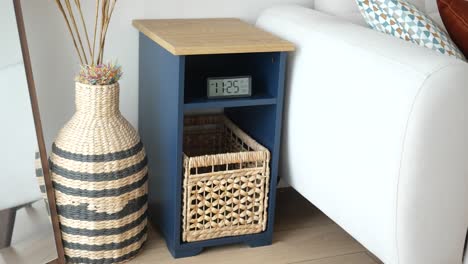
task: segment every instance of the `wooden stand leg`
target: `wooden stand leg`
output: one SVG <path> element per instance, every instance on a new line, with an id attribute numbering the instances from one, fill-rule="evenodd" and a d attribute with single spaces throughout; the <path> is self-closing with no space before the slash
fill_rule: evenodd
<path id="1" fill-rule="evenodd" d="M 0 249 L 5 248 L 10 246 L 13 232 L 16 214 L 16 208 L 11 208 L 9 209 L 1 210 L 0 213 Z"/>
<path id="2" fill-rule="evenodd" d="M 195 247 L 194 248 L 186 249 L 180 249 L 170 250 L 171 253 L 174 258 L 183 258 L 195 256 L 199 254 L 203 251 L 203 248 L 199 248 Z"/>
<path id="3" fill-rule="evenodd" d="M 272 245 L 272 240 L 254 240 L 252 241 L 248 241 L 244 243 L 248 245 L 248 246 L 252 248 L 259 247 L 267 246 Z"/>

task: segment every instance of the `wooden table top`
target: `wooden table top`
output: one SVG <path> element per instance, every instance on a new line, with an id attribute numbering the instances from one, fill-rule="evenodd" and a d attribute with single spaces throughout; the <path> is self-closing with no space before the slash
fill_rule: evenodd
<path id="1" fill-rule="evenodd" d="M 292 43 L 275 36 L 243 21 L 239 19 L 231 18 L 223 18 L 219 19 L 163 19 L 141 20 L 133 20 L 133 26 L 138 30 L 174 55 L 224 54 L 231 53 L 246 53 L 271 52 L 294 51 L 294 46 Z"/>

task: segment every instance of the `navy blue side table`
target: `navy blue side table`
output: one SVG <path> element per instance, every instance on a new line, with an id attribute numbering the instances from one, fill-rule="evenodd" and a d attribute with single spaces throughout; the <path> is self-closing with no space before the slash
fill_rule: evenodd
<path id="1" fill-rule="evenodd" d="M 196 255 L 206 247 L 236 243 L 245 243 L 252 247 L 268 245 L 272 243 L 282 117 L 285 71 L 287 52 L 295 50 L 292 44 L 237 19 L 194 19 L 188 20 L 177 19 L 173 20 L 134 20 L 133 25 L 140 31 L 139 46 L 139 130 L 147 152 L 149 169 L 149 216 L 152 223 L 159 227 L 173 256 L 177 258 Z M 221 238 L 187 243 L 182 242 L 181 233 L 183 162 L 182 150 L 184 113 L 202 110 L 216 110 L 222 109 L 227 116 L 242 129 L 271 152 L 269 196 L 267 230 L 257 234 Z M 252 96 L 247 98 L 217 99 L 207 99 L 206 82 L 208 77 L 232 76 L 246 76 L 252 76 Z"/>

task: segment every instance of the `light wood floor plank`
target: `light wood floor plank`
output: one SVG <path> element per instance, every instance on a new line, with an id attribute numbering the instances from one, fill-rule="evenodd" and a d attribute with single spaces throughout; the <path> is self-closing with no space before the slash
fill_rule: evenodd
<path id="1" fill-rule="evenodd" d="M 256 248 L 251 248 L 242 244 L 208 248 L 199 255 L 194 257 L 174 260 L 171 256 L 161 235 L 158 231 L 150 226 L 148 241 L 139 255 L 128 263 L 133 264 L 216 264 L 220 263 L 227 264 L 248 264 L 252 263 L 287 264 L 291 263 L 304 264 L 377 264 L 381 263 L 370 254 L 355 240 L 331 220 L 292 189 L 281 189 L 278 193 L 275 226 L 274 242 L 271 246 Z M 23 243 L 18 243 L 12 248 L 0 250 L 0 264 L 7 263 L 39 263 L 37 259 L 45 259 L 50 257 L 49 251 L 53 251 L 53 238 L 46 241 L 26 239 Z M 24 223 L 23 228 L 37 228 L 37 221 L 34 226 L 31 219 L 36 219 L 37 215 L 31 214 L 19 214 L 18 223 Z M 44 237 L 47 237 L 46 227 L 38 229 L 44 233 Z M 40 217 L 48 220 L 46 215 Z"/>
<path id="2" fill-rule="evenodd" d="M 209 248 L 204 251 L 199 255 L 194 257 L 174 260 L 168 251 L 159 233 L 150 230 L 149 240 L 141 254 L 129 263 L 134 264 L 148 264 L 155 260 L 159 263 L 192 264 L 207 264 L 212 263 L 235 264 L 241 263 L 245 264 L 254 263 L 291 263 L 322 259 L 344 255 L 365 252 L 366 250 L 357 242 L 337 225 L 293 190 L 280 190 L 278 194 L 277 214 L 275 226 L 274 242 L 272 246 L 257 248 L 250 248 L 242 244 Z M 347 264 L 347 258 L 342 262 L 333 262 Z"/>
<path id="3" fill-rule="evenodd" d="M 326 258 L 322 259 L 306 261 L 298 263 L 293 263 L 296 264 L 378 264 L 373 259 L 364 252 L 360 253 L 344 255 Z"/>
<path id="4" fill-rule="evenodd" d="M 194 257 L 175 260 L 172 258 L 166 248 L 160 246 L 160 239 L 151 239 L 142 252 L 132 263 L 136 263 L 145 264 L 157 259 L 159 263 L 221 263 L 225 264 L 252 263 L 287 263 L 298 262 L 313 259 L 319 259 L 333 256 L 365 251 L 365 249 L 335 225 L 321 226 L 276 232 L 273 246 L 254 248 L 250 248 L 241 244 L 228 246 L 209 248 L 199 255 Z M 150 236 L 159 236 L 159 234 L 152 232 Z"/>

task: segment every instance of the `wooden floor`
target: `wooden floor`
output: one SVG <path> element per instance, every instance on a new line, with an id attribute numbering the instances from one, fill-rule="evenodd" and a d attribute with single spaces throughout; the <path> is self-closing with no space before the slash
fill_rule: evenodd
<path id="1" fill-rule="evenodd" d="M 150 227 L 149 239 L 142 251 L 136 258 L 126 263 L 133 264 L 203 264 L 234 264 L 267 263 L 272 264 L 281 263 L 322 264 L 376 264 L 381 262 L 375 259 L 370 253 L 332 221 L 291 188 L 279 190 L 278 196 L 274 240 L 273 245 L 259 248 L 250 248 L 242 244 L 210 248 L 204 251 L 199 255 L 194 257 L 174 260 L 169 253 L 161 236 L 155 229 Z M 50 223 L 44 210 L 35 210 L 31 208 L 18 213 L 17 222 L 20 227 L 14 235 L 14 244 L 11 248 L 0 250 L 0 264 L 31 264 L 42 263 L 46 260 L 50 260 L 55 253 Z M 26 230 L 36 229 L 37 239 L 24 239 Z M 43 203 L 37 203 L 35 207 L 42 206 Z"/>
<path id="2" fill-rule="evenodd" d="M 127 263 L 136 264 L 164 263 L 185 264 L 208 264 L 212 263 L 235 264 L 266 263 L 334 264 L 374 264 L 381 263 L 363 247 L 332 221 L 291 188 L 279 190 L 278 196 L 274 240 L 273 245 L 259 248 L 250 248 L 242 244 L 210 248 L 206 249 L 198 256 L 176 260 L 171 257 L 161 236 L 157 231 L 151 229 L 148 240 L 142 252 L 134 259 Z"/>

